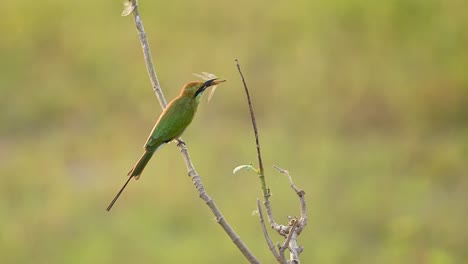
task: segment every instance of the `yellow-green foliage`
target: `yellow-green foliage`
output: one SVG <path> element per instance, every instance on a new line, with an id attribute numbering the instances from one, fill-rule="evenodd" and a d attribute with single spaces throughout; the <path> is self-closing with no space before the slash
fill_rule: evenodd
<path id="1" fill-rule="evenodd" d="M 233 167 L 256 161 L 255 145 L 243 89 L 233 59 L 239 59 L 251 90 L 259 126 L 267 177 L 277 220 L 286 222 L 286 215 L 298 215 L 298 203 L 285 178 L 270 167 L 275 164 L 290 170 L 297 184 L 307 192 L 310 222 L 299 241 L 306 248 L 301 256 L 304 263 L 419 263 L 442 264 L 467 262 L 468 174 L 468 2 L 460 0 L 316 1 L 154 1 L 140 0 L 140 7 L 161 84 L 168 99 L 175 97 L 184 83 L 195 79 L 191 73 L 208 71 L 228 80 L 218 91 L 210 104 L 202 103 L 197 116 L 184 137 L 195 165 L 210 193 L 238 233 L 264 263 L 273 263 L 258 224 L 258 217 L 250 215 L 261 193 L 259 182 L 253 173 L 242 172 L 232 176 Z M 126 173 L 140 156 L 147 136 L 161 111 L 150 86 L 132 17 L 120 17 L 122 5 L 119 1 L 37 1 L 18 0 L 2 2 L 0 25 L 0 225 L 0 263 L 245 263 L 244 259 L 218 225 L 193 188 L 177 148 L 172 145 L 164 147 L 156 154 L 139 181 L 131 183 L 110 214 L 105 211 L 107 204 L 124 181 Z"/>

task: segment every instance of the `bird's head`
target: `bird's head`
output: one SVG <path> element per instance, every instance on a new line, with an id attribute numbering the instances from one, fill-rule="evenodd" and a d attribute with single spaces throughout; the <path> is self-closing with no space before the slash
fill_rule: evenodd
<path id="1" fill-rule="evenodd" d="M 199 100 L 206 89 L 210 87 L 226 81 L 227 80 L 220 80 L 216 78 L 217 79 L 211 79 L 204 82 L 200 81 L 195 81 L 187 83 L 183 88 L 181 92 L 181 95 L 191 97 L 189 98 L 194 98 Z"/>

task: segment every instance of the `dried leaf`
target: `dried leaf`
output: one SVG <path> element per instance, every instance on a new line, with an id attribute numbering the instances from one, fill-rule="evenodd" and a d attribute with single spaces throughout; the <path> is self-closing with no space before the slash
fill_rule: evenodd
<path id="1" fill-rule="evenodd" d="M 204 75 L 193 73 L 193 75 L 203 80 L 207 80 L 205 79 L 206 77 Z"/>
<path id="2" fill-rule="evenodd" d="M 208 96 L 208 102 L 210 102 L 214 94 L 216 89 L 218 86 L 219 85 L 215 85 L 210 87 L 211 90 Z"/>
<path id="3" fill-rule="evenodd" d="M 124 4 L 124 8 L 121 14 L 121 16 L 127 16 L 132 13 L 135 8 L 135 4 L 134 6 L 132 0 L 125 0 L 123 4 Z"/>
<path id="4" fill-rule="evenodd" d="M 219 78 L 214 74 L 206 72 L 202 72 L 202 74 L 199 74 L 193 73 L 193 75 L 201 79 L 206 81 L 209 80 Z M 215 85 L 208 88 L 211 89 L 211 90 L 208 96 L 208 102 L 210 102 L 213 96 L 218 85 Z"/>

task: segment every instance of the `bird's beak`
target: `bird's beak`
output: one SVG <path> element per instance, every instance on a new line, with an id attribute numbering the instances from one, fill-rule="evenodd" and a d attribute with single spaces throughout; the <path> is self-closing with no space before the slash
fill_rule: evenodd
<path id="1" fill-rule="evenodd" d="M 212 84 L 212 85 L 216 85 L 223 82 L 226 82 L 226 80 L 223 80 L 215 79 Z"/>
<path id="2" fill-rule="evenodd" d="M 212 79 L 210 80 L 209 80 L 204 83 L 204 87 L 209 87 L 214 85 L 218 85 L 219 83 L 226 82 L 226 80 Z"/>

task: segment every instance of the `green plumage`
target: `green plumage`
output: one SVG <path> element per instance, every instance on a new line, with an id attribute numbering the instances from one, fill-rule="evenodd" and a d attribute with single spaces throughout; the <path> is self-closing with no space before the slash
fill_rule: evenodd
<path id="1" fill-rule="evenodd" d="M 189 97 L 182 94 L 170 102 L 160 116 L 153 129 L 145 145 L 144 144 L 145 152 L 143 155 L 133 168 L 128 174 L 128 176 L 132 176 L 138 179 L 153 153 L 161 146 L 179 138 L 192 121 L 198 107 L 198 100 Z"/>
<path id="2" fill-rule="evenodd" d="M 170 102 L 161 114 L 158 119 L 144 146 L 145 152 L 128 174 L 129 177 L 127 181 L 117 194 L 106 210 L 109 211 L 128 183 L 133 178 L 138 179 L 149 161 L 157 149 L 163 145 L 179 138 L 192 121 L 198 107 L 202 95 L 207 88 L 223 81 L 214 79 L 204 82 L 197 81 L 188 83 L 183 87 L 181 92 L 178 97 L 177 97 Z"/>

